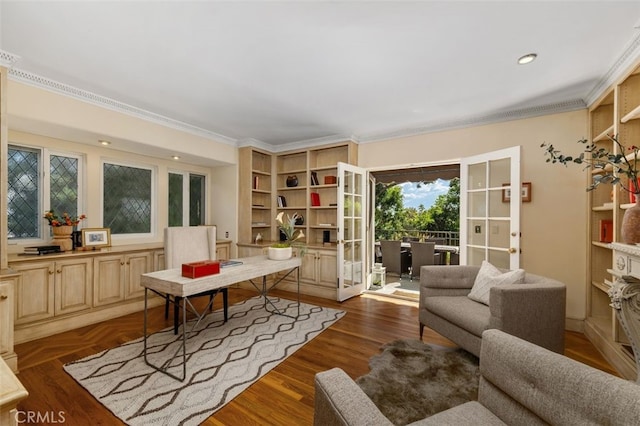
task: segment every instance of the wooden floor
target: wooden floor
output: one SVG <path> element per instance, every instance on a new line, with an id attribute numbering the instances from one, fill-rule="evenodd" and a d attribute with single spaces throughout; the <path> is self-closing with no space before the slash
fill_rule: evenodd
<path id="1" fill-rule="evenodd" d="M 335 367 L 343 368 L 353 379 L 369 372 L 368 359 L 379 352 L 381 346 L 396 339 L 419 338 L 417 303 L 373 295 L 363 295 L 341 303 L 325 299 L 302 296 L 304 302 L 345 310 L 347 314 L 335 324 L 308 343 L 208 419 L 204 425 L 311 425 L 313 420 L 314 391 L 313 382 L 315 373 Z M 123 424 L 62 370 L 64 364 L 142 336 L 143 316 L 141 312 L 57 335 L 18 345 L 14 348 L 19 357 L 20 379 L 31 395 L 18 407 L 22 411 L 51 412 L 63 412 L 68 425 L 108 425 Z M 566 355 L 572 358 L 613 374 L 617 374 L 581 333 L 566 332 Z M 150 311 L 150 329 L 158 330 L 171 325 L 164 317 L 164 307 L 157 307 Z M 454 346 L 450 341 L 426 328 L 424 341 L 445 346 Z M 230 304 L 256 294 L 249 290 L 229 289 Z M 284 297 L 292 299 L 292 293 L 274 292 Z M 216 300 L 216 309 L 222 308 Z"/>

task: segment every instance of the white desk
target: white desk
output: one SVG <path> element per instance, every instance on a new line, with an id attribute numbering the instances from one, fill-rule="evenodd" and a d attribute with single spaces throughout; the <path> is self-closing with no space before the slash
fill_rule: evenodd
<path id="1" fill-rule="evenodd" d="M 242 265 L 230 266 L 221 269 L 220 273 L 193 279 L 181 276 L 181 268 L 170 269 L 143 274 L 141 278 L 141 286 L 145 287 L 144 330 L 144 362 L 153 368 L 181 381 L 186 378 L 186 342 L 188 334 L 195 329 L 209 309 L 212 301 L 199 313 L 188 298 L 203 292 L 222 288 L 244 281 L 248 281 L 252 283 L 264 298 L 264 308 L 268 310 L 267 304 L 271 305 L 274 309 L 272 313 L 283 315 L 275 306 L 268 297 L 268 292 L 287 276 L 298 270 L 301 265 L 301 259 L 296 257 L 286 260 L 277 261 L 269 260 L 266 255 L 236 259 L 242 261 Z M 179 354 L 180 348 L 173 357 L 158 367 L 150 363 L 147 359 L 147 334 L 148 294 L 149 290 L 162 296 L 170 295 L 180 297 L 182 305 L 182 355 L 183 377 L 181 378 L 166 371 L 173 361 Z M 287 271 L 285 275 L 276 281 L 268 288 L 266 275 Z M 197 319 L 189 332 L 186 328 L 187 318 L 187 308 L 196 315 Z M 298 316 L 300 303 L 299 296 L 299 271 L 297 275 L 298 289 Z M 262 276 L 261 286 L 257 285 L 253 280 Z"/>

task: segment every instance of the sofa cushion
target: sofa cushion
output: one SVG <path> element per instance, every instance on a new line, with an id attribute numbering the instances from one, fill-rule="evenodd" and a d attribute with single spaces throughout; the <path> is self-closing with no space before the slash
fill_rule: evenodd
<path id="1" fill-rule="evenodd" d="M 507 425 L 496 416 L 476 401 L 472 401 L 449 409 L 441 412 L 434 415 L 411 424 L 412 426 L 435 425 L 461 425 L 472 424 L 477 426 L 490 425 Z"/>
<path id="2" fill-rule="evenodd" d="M 504 272 L 500 270 L 493 265 L 486 261 L 483 261 L 476 277 L 472 288 L 468 295 L 469 298 L 477 302 L 489 305 L 490 291 L 492 287 L 500 285 L 511 284 L 516 284 L 523 283 L 525 275 L 525 271 L 520 269 Z"/>
<path id="3" fill-rule="evenodd" d="M 490 320 L 490 311 L 488 306 L 474 301 L 465 296 L 449 297 L 451 296 L 436 296 L 425 298 L 423 302 L 426 309 L 432 313 L 458 326 L 479 337 L 481 337 L 483 331 L 487 330 Z"/>

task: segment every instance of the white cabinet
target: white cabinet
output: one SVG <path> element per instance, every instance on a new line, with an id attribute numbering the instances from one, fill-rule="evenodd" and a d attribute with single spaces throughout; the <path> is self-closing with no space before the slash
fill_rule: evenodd
<path id="1" fill-rule="evenodd" d="M 17 372 L 17 356 L 14 351 L 14 315 L 15 293 L 15 276 L 2 276 L 0 283 L 0 355 L 4 360 L 13 372 Z"/>
<path id="2" fill-rule="evenodd" d="M 101 306 L 111 304 L 134 298 L 139 298 L 144 296 L 144 288 L 140 286 L 140 276 L 145 273 L 152 271 L 153 261 L 153 253 L 149 251 L 118 255 L 108 255 L 96 257 L 94 260 L 95 273 L 93 279 L 94 293 L 93 306 Z"/>
<path id="3" fill-rule="evenodd" d="M 91 284 L 92 272 L 92 264 L 91 259 L 76 259 L 70 260 L 57 261 L 53 263 L 54 271 L 54 315 L 60 315 L 79 311 L 91 308 L 92 302 L 92 288 Z"/>

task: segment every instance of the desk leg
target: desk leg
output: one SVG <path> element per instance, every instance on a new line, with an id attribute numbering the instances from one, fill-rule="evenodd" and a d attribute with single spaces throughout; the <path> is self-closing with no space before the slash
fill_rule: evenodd
<path id="1" fill-rule="evenodd" d="M 299 267 L 295 267 L 290 270 L 283 276 L 279 279 L 269 288 L 267 284 L 267 278 L 265 274 L 262 278 L 261 288 L 253 282 L 253 279 L 248 281 L 260 292 L 260 296 L 264 297 L 264 304 L 263 306 L 266 311 L 270 313 L 285 316 L 296 319 L 300 316 L 300 280 Z M 268 292 L 275 287 L 288 276 L 294 271 L 298 272 L 297 273 L 297 315 L 295 316 L 286 314 L 279 310 L 269 298 L 268 296 Z M 269 310 L 267 306 L 267 302 L 272 306 L 273 310 Z"/>

